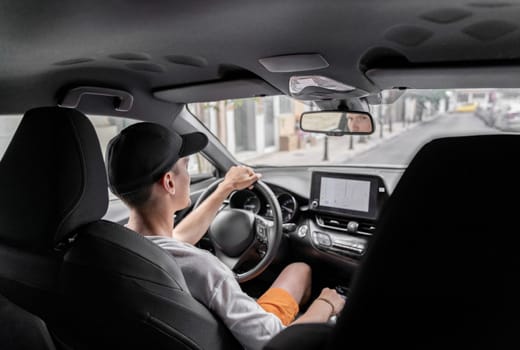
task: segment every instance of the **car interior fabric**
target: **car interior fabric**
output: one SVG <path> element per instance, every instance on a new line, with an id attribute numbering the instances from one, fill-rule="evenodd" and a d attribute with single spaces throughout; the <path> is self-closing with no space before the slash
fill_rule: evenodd
<path id="1" fill-rule="evenodd" d="M 170 254 L 141 235 L 113 222 L 94 220 L 75 231 L 75 238 L 66 251 L 59 279 L 60 285 L 65 295 L 67 310 L 63 317 L 70 320 L 59 330 L 75 343 L 88 347 L 103 348 L 121 347 L 128 348 L 138 348 L 153 344 L 156 349 L 184 348 L 189 349 L 230 349 L 239 348 L 238 343 L 220 320 L 194 298 L 190 294 L 180 269 Z M 96 201 L 84 201 L 83 205 L 95 211 Z M 106 177 L 106 172 L 104 168 L 97 173 Z M 85 137 L 96 138 L 95 134 L 89 133 Z M 94 159 L 91 161 L 99 163 L 103 159 Z"/>
<path id="2" fill-rule="evenodd" d="M 520 196 L 520 188 L 517 183 L 520 174 L 519 169 L 511 160 L 517 158 L 520 145 L 518 137 L 513 135 L 481 135 L 443 138 L 432 141 L 421 148 L 408 167 L 383 210 L 375 233 L 353 282 L 350 297 L 334 331 L 331 348 L 358 347 L 371 347 L 384 344 L 388 347 L 433 349 L 448 345 L 463 348 L 505 348 L 513 341 L 520 325 L 517 277 L 520 269 L 517 228 L 518 206 L 514 203 Z"/>
<path id="3" fill-rule="evenodd" d="M 320 54 L 329 63 L 328 67 L 320 69 L 318 73 L 346 82 L 363 92 L 374 93 L 383 88 L 364 74 L 367 69 L 387 68 L 444 67 L 449 65 L 478 66 L 508 64 L 515 65 L 519 56 L 517 47 L 518 13 L 514 2 L 470 2 L 463 0 L 441 0 L 428 4 L 399 0 L 395 1 L 375 0 L 369 2 L 325 0 L 317 2 L 296 0 L 255 2 L 227 1 L 221 6 L 209 6 L 205 3 L 180 1 L 156 2 L 137 2 L 128 7 L 118 1 L 84 2 L 64 7 L 62 1 L 50 0 L 43 6 L 21 6 L 17 0 L 4 0 L 4 11 L 0 12 L 0 22 L 5 24 L 0 39 L 8 49 L 4 50 L 2 70 L 6 76 L 4 87 L 0 92 L 0 104 L 6 114 L 28 109 L 30 105 L 47 103 L 56 99 L 56 92 L 73 82 L 101 82 L 105 86 L 122 88 L 135 96 L 135 109 L 123 115 L 147 118 L 151 109 L 165 121 L 177 114 L 179 106 L 157 101 L 148 90 L 181 90 L 206 83 L 210 84 L 253 76 L 265 81 L 276 90 L 288 94 L 288 73 L 271 72 L 259 63 L 258 59 L 282 55 Z M 104 103 L 87 103 L 81 107 L 89 112 L 103 113 L 114 109 L 111 99 L 106 98 Z M 488 76 L 473 73 L 458 76 L 464 86 L 464 80 L 477 81 L 479 86 L 488 85 Z M 190 92 L 185 99 L 179 94 L 183 102 L 203 100 L 209 90 L 203 88 L 199 97 Z M 69 19 L 74 25 L 61 21 L 50 31 L 43 31 L 47 23 L 54 23 L 56 18 Z M 142 13 L 151 20 L 139 31 L 135 26 L 142 21 Z M 22 79 L 11 79 L 13 72 L 26 72 Z M 197 28 L 210 28 L 207 35 L 201 36 Z M 223 88 L 221 99 L 229 94 Z M 412 85 L 399 85 L 394 81 L 392 87 Z M 369 30 L 357 30 L 365 25 Z M 264 86 L 256 94 L 263 94 Z"/>
<path id="4" fill-rule="evenodd" d="M 104 348 L 120 347 L 129 348 L 142 348 L 153 343 L 154 349 L 239 349 L 238 343 L 221 321 L 217 318 L 204 306 L 191 296 L 179 267 L 170 254 L 143 236 L 120 225 L 106 221 L 98 221 L 82 228 L 71 248 L 65 255 L 62 278 L 65 293 L 72 298 L 71 307 L 75 315 L 75 325 L 72 331 L 89 344 Z"/>
<path id="5" fill-rule="evenodd" d="M 0 318 L 2 321 L 2 327 L 0 327 L 0 343 L 3 349 L 16 350 L 24 350 L 28 349 L 35 350 L 56 350 L 55 346 L 48 330 L 44 322 L 38 317 L 30 313 L 11 302 L 0 294 Z"/>
<path id="6" fill-rule="evenodd" d="M 2 224 L 1 241 L 1 290 L 17 304 L 38 315 L 51 324 L 69 345 L 104 347 L 103 341 L 113 334 L 104 332 L 95 326 L 104 323 L 96 321 L 101 312 L 106 320 L 112 320 L 105 330 L 118 329 L 128 339 L 126 348 L 136 346 L 135 339 L 155 340 L 163 338 L 165 347 L 182 344 L 187 348 L 234 348 L 237 343 L 220 321 L 190 295 L 181 272 L 170 255 L 140 235 L 116 224 L 99 220 L 107 210 L 108 194 L 106 171 L 97 136 L 91 123 L 82 113 L 75 110 L 55 107 L 44 107 L 31 110 L 26 113 L 10 144 L 0 165 L 0 185 L 3 191 L 0 219 Z M 94 316 L 94 321 L 81 324 L 75 313 L 79 307 L 83 309 L 85 317 Z M 108 314 L 119 302 L 124 304 L 123 313 L 129 318 L 127 323 L 121 313 Z M 67 259 L 63 266 L 62 251 L 68 250 Z M 140 312 L 132 315 L 132 307 Z M 28 189 L 21 195 L 19 188 Z M 81 238 L 71 244 L 76 235 Z M 102 294 L 95 294 L 94 287 L 98 290 Z"/>
<path id="7" fill-rule="evenodd" d="M 25 114 L 0 163 L 0 227 L 0 292 L 21 307 L 41 317 L 47 322 L 55 317 L 60 297 L 58 279 L 62 256 L 55 248 L 61 243 L 66 242 L 78 227 L 85 223 L 101 218 L 107 210 L 108 202 L 107 185 L 102 156 L 95 132 L 89 120 L 81 112 L 55 107 L 43 107 L 30 110 Z"/>
<path id="8" fill-rule="evenodd" d="M 73 233 L 75 228 L 103 216 L 108 206 L 107 181 L 104 168 L 103 158 L 95 131 L 90 122 L 84 115 L 76 110 L 54 107 L 43 107 L 30 110 L 24 116 L 0 164 L 0 187 L 2 191 L 2 208 L 0 212 L 1 240 L 10 245 L 44 253 Z M 32 220 L 25 220 L 28 215 Z M 28 189 L 21 193 L 22 188 Z"/>
<path id="9" fill-rule="evenodd" d="M 264 349 L 282 349 L 291 348 L 314 349 L 372 348 L 379 346 L 413 349 L 437 349 L 448 345 L 463 348 L 507 348 L 515 339 L 520 322 L 517 316 L 520 309 L 518 284 L 515 279 L 520 270 L 520 260 L 516 251 L 519 241 L 517 230 L 517 206 L 513 203 L 520 195 L 520 189 L 516 182 L 520 175 L 518 167 L 509 161 L 517 156 L 520 145 L 518 137 L 513 135 L 483 135 L 442 138 L 431 141 L 420 149 L 406 170 L 381 214 L 377 229 L 353 281 L 350 296 L 331 334 L 318 332 L 320 325 L 308 325 L 309 329 L 290 327 L 276 336 Z M 310 331 L 322 336 L 310 336 Z"/>
<path id="10" fill-rule="evenodd" d="M 333 327 L 332 325 L 323 323 L 311 323 L 307 324 L 298 324 L 288 327 L 284 330 L 273 337 L 269 343 L 264 346 L 263 350 L 274 350 L 293 349 L 304 350 L 319 349 L 326 345 L 329 340 L 332 333 Z"/>

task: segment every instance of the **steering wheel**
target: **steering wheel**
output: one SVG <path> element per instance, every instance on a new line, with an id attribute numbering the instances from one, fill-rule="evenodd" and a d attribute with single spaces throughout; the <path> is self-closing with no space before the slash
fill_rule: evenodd
<path id="1" fill-rule="evenodd" d="M 275 195 L 269 187 L 259 179 L 254 186 L 264 197 L 272 209 L 273 215 L 273 220 L 268 220 L 247 210 L 226 207 L 218 212 L 208 230 L 208 234 L 215 250 L 215 255 L 234 272 L 238 282 L 245 282 L 261 274 L 272 262 L 275 257 L 282 240 L 282 219 L 281 208 Z M 193 208 L 197 208 L 217 187 L 224 179 L 219 179 L 206 188 L 198 198 Z"/>

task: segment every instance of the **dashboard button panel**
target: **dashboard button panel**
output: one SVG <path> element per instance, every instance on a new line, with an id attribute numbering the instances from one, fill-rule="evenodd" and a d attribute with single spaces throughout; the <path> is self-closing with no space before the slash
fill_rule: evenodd
<path id="1" fill-rule="evenodd" d="M 312 232 L 312 238 L 315 244 L 321 247 L 328 247 L 332 246 L 332 241 L 329 235 L 325 233 L 318 232 L 314 231 L 316 232 Z"/>
<path id="2" fill-rule="evenodd" d="M 358 238 L 352 237 L 343 237 L 337 234 L 330 234 L 318 231 L 312 231 L 311 235 L 314 245 L 321 249 L 341 254 L 348 255 L 356 255 L 358 256 L 364 254 L 366 247 L 366 241 Z"/>

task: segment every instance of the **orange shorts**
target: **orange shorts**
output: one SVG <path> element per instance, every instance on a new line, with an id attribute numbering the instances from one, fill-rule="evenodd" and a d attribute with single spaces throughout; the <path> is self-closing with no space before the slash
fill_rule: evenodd
<path id="1" fill-rule="evenodd" d="M 256 302 L 266 311 L 274 314 L 281 320 L 282 324 L 286 326 L 292 322 L 295 318 L 299 310 L 298 304 L 291 294 L 285 290 L 281 288 L 269 288 Z"/>

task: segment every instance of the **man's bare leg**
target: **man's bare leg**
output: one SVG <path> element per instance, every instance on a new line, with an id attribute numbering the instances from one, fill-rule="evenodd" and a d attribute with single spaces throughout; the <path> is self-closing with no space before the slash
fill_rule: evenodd
<path id="1" fill-rule="evenodd" d="M 309 300 L 311 293 L 311 283 L 312 275 L 310 266 L 305 263 L 297 262 L 299 263 L 293 263 L 285 267 L 271 286 L 271 288 L 281 288 L 290 293 L 299 305 L 304 305 Z"/>

